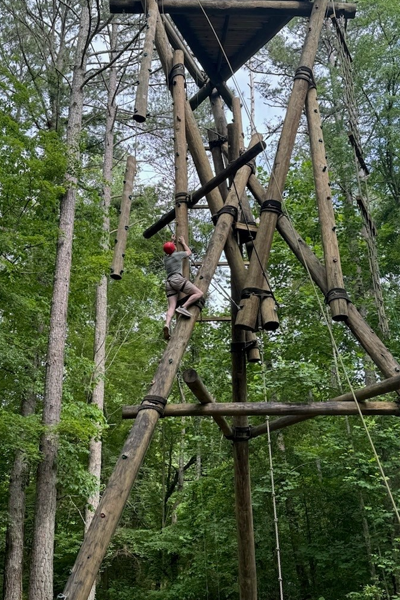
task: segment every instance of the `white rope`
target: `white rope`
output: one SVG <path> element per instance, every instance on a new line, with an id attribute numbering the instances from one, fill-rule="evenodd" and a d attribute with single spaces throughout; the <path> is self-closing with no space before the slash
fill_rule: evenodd
<path id="1" fill-rule="evenodd" d="M 274 525 L 277 557 L 278 577 L 280 596 L 280 600 L 283 600 L 283 583 L 281 563 L 281 556 L 279 532 L 279 524 L 277 512 L 274 476 L 273 460 L 271 440 L 270 429 L 270 418 L 268 415 L 266 418 L 269 461 L 272 503 L 273 505 Z M 266 380 L 264 356 L 264 345 L 261 337 L 260 351 L 262 368 L 263 392 L 264 402 L 268 402 L 266 390 Z"/>

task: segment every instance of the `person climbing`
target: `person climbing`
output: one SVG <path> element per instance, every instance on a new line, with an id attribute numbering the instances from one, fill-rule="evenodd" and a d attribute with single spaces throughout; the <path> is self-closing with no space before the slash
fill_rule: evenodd
<path id="1" fill-rule="evenodd" d="M 172 241 L 166 242 L 163 246 L 164 254 L 164 263 L 167 277 L 165 287 L 168 303 L 168 307 L 163 331 L 164 339 L 169 340 L 170 336 L 170 323 L 175 311 L 185 317 L 191 318 L 192 314 L 186 309 L 198 300 L 203 296 L 203 292 L 182 275 L 182 261 L 187 258 L 193 253 L 187 245 L 183 236 L 178 237 L 178 241 L 183 247 L 185 251 L 177 251 L 175 244 L 175 236 L 172 236 Z M 182 306 L 178 307 L 177 306 L 179 292 L 190 294 Z"/>

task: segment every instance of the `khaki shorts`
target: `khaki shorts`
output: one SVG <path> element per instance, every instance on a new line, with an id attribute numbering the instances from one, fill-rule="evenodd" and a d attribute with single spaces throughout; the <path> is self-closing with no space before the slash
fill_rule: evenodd
<path id="1" fill-rule="evenodd" d="M 166 280 L 165 284 L 165 288 L 167 297 L 176 295 L 180 292 L 191 295 L 197 292 L 197 289 L 195 285 L 178 273 L 172 275 Z"/>

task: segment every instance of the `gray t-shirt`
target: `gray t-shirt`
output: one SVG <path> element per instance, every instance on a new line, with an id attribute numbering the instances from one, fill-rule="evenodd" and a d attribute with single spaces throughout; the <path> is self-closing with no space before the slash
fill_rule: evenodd
<path id="1" fill-rule="evenodd" d="M 167 278 L 172 275 L 176 273 L 182 274 L 182 260 L 188 257 L 187 253 L 184 251 L 176 251 L 172 253 L 174 254 L 164 256 L 164 264 L 167 274 Z"/>

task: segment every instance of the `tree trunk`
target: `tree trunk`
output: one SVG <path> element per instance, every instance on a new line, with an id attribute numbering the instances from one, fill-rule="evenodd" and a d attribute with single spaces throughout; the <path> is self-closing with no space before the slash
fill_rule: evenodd
<path id="1" fill-rule="evenodd" d="M 25 491 L 27 483 L 29 469 L 29 465 L 23 452 L 18 450 L 15 456 L 14 463 L 10 477 L 8 515 L 9 521 L 6 534 L 6 545 L 4 575 L 3 591 L 4 595 L 4 600 L 22 600 L 23 587 L 22 583 L 23 571 L 24 529 L 25 504 L 26 496 Z M 35 394 L 31 393 L 27 398 L 23 400 L 21 411 L 22 416 L 26 417 L 33 414 L 35 410 L 36 400 Z"/>
<path id="2" fill-rule="evenodd" d="M 31 565 L 29 600 L 53 600 L 53 567 L 55 518 L 56 510 L 56 488 L 58 439 L 53 430 L 60 420 L 63 381 L 64 353 L 67 325 L 68 296 L 70 277 L 77 177 L 76 168 L 80 156 L 79 147 L 79 139 L 81 128 L 83 97 L 82 85 L 86 67 L 86 49 L 85 45 L 89 29 L 89 6 L 83 6 L 81 15 L 72 85 L 67 135 L 68 157 L 69 161 L 66 179 L 66 192 L 61 202 L 58 240 L 51 314 L 44 398 L 43 423 L 47 429 L 42 437 L 40 447 L 42 454 L 42 460 L 38 467 L 36 507 Z"/>
<path id="3" fill-rule="evenodd" d="M 107 276 L 103 275 L 96 289 L 96 315 L 94 353 L 94 378 L 95 382 L 92 395 L 92 403 L 102 411 L 104 406 L 106 343 L 107 323 L 107 299 L 108 295 Z M 117 71 L 115 66 L 111 66 L 108 85 L 108 95 L 105 138 L 105 152 L 103 166 L 103 178 L 104 182 L 103 191 L 103 225 L 104 237 L 102 243 L 102 248 L 107 251 L 110 226 L 109 211 L 111 199 L 111 187 L 114 141 L 114 126 L 117 108 L 116 103 Z M 99 503 L 102 451 L 102 439 L 92 439 L 90 443 L 90 449 L 88 469 L 89 473 L 97 479 L 97 489 L 88 499 L 88 504 L 85 514 L 85 532 L 89 527 L 95 511 Z M 118 34 L 118 27 L 115 21 L 112 25 L 110 43 L 110 62 L 114 58 Z M 88 600 L 94 600 L 96 592 L 96 583 L 94 583 Z"/>

